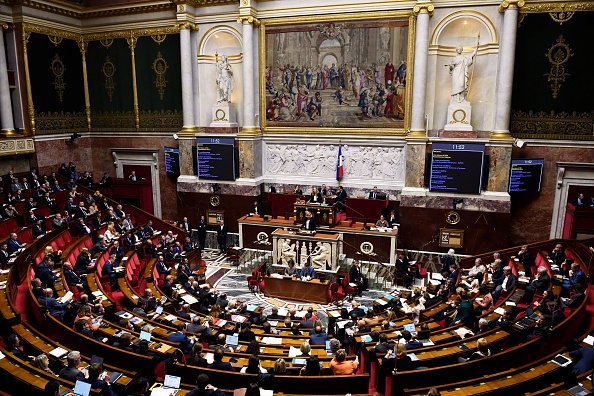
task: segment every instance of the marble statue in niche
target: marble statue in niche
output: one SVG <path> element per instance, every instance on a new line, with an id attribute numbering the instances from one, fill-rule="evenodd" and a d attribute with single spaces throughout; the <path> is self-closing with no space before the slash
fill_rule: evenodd
<path id="1" fill-rule="evenodd" d="M 217 95 L 217 103 L 230 103 L 231 94 L 233 90 L 234 86 L 234 77 L 232 68 L 230 64 L 226 55 L 221 56 L 222 59 L 219 63 L 218 55 L 216 55 L 216 73 Z"/>
<path id="2" fill-rule="evenodd" d="M 469 70 L 473 63 L 478 50 L 478 41 L 474 51 L 470 57 L 462 54 L 463 48 L 462 46 L 455 47 L 457 55 L 453 58 L 449 65 L 450 74 L 452 77 L 451 85 L 452 89 L 451 94 L 451 101 L 453 102 L 460 103 L 466 101 L 469 85 Z"/>

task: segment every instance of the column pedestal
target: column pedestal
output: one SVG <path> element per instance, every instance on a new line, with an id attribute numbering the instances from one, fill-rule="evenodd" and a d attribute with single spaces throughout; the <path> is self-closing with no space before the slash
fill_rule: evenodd
<path id="1" fill-rule="evenodd" d="M 473 129 L 470 123 L 471 117 L 471 104 L 467 101 L 459 103 L 452 103 L 452 102 L 448 105 L 447 116 L 447 122 L 445 126 L 444 125 L 444 130 L 455 131 L 472 131 Z"/>

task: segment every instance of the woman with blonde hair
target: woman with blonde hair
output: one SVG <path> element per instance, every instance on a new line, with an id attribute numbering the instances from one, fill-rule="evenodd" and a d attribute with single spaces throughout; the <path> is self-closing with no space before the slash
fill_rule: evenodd
<path id="1" fill-rule="evenodd" d="M 282 358 L 280 358 L 275 361 L 273 370 L 275 374 L 285 374 L 286 372 L 286 363 L 284 359 Z"/>
<path id="2" fill-rule="evenodd" d="M 304 356 L 310 356 L 311 348 L 310 344 L 306 341 L 302 343 L 300 347 L 301 355 Z"/>
<path id="3" fill-rule="evenodd" d="M 120 235 L 115 229 L 115 225 L 111 220 L 108 224 L 107 229 L 104 234 L 104 237 L 107 243 L 111 243 L 112 242 L 116 239 L 120 237 Z"/>
<path id="4" fill-rule="evenodd" d="M 39 355 L 34 359 L 34 366 L 52 375 L 55 375 L 51 369 L 49 367 L 49 360 L 45 353 L 43 353 Z"/>
<path id="5" fill-rule="evenodd" d="M 219 318 L 221 314 L 222 310 L 220 306 L 221 305 L 216 304 L 214 305 L 213 305 L 210 312 L 210 316 L 211 316 L 214 318 Z"/>
<path id="6" fill-rule="evenodd" d="M 69 195 L 69 197 L 76 198 L 80 196 L 81 194 L 77 192 L 77 187 L 75 186 L 70 190 Z"/>

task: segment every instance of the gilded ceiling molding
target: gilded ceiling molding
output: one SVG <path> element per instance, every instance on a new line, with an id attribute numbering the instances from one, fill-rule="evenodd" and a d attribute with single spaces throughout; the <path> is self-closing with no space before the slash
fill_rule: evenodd
<path id="1" fill-rule="evenodd" d="M 108 6 L 96 7 L 82 7 L 67 3 L 53 0 L 55 4 L 49 4 L 45 2 L 34 0 L 15 0 L 11 1 L 7 1 L 8 4 L 14 6 L 18 5 L 35 9 L 54 14 L 62 15 L 78 19 L 88 19 L 93 18 L 126 15 L 175 10 L 175 6 L 169 2 L 165 2 L 153 4 L 136 5 L 132 4 L 126 4 L 119 7 Z"/>
<path id="2" fill-rule="evenodd" d="M 380 11 L 364 13 L 350 14 L 352 13 L 330 14 L 324 14 L 288 17 L 261 18 L 259 19 L 262 25 L 271 26 L 281 26 L 293 24 L 301 24 L 320 23 L 342 21 L 368 21 L 395 18 L 408 18 L 411 14 L 411 10 L 396 10 L 392 11 Z"/>
<path id="3" fill-rule="evenodd" d="M 177 5 L 186 5 L 192 7 L 203 7 L 207 6 L 220 5 L 235 4 L 238 2 L 235 0 L 173 0 L 173 3 Z"/>
<path id="4" fill-rule="evenodd" d="M 418 14 L 423 13 L 428 13 L 432 16 L 434 12 L 434 5 L 431 3 L 418 3 L 420 4 L 416 4 L 413 8 L 413 15 L 417 16 Z"/>
<path id="5" fill-rule="evenodd" d="M 28 23 L 23 23 L 23 30 L 29 33 L 35 33 L 47 35 L 49 37 L 59 38 L 64 39 L 69 39 L 78 41 L 81 35 L 63 30 L 45 27 L 46 26 L 35 25 Z"/>
<path id="6" fill-rule="evenodd" d="M 522 6 L 520 10 L 521 13 L 542 13 L 563 12 L 588 11 L 594 11 L 594 2 L 590 1 L 572 1 L 574 2 L 552 3 L 529 3 Z"/>
<path id="7" fill-rule="evenodd" d="M 110 40 L 121 38 L 129 39 L 131 37 L 152 36 L 172 34 L 177 34 L 180 30 L 180 24 L 176 24 L 172 26 L 155 28 L 130 30 L 110 32 L 100 33 L 85 34 L 83 38 L 87 41 L 103 41 L 107 43 L 109 39 Z"/>

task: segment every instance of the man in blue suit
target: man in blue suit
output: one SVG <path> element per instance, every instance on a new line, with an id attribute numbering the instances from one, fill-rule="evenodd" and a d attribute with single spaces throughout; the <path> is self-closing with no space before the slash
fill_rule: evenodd
<path id="1" fill-rule="evenodd" d="M 570 357 L 577 361 L 572 368 L 572 374 L 578 375 L 590 371 L 594 368 L 594 348 L 590 347 L 581 347 L 578 349 L 570 352 Z"/>
<path id="2" fill-rule="evenodd" d="M 157 272 L 160 274 L 166 275 L 170 273 L 172 269 L 168 267 L 164 259 L 164 255 L 159 255 L 157 261 L 155 265 L 156 265 Z"/>
<path id="3" fill-rule="evenodd" d="M 311 279 L 315 278 L 315 272 L 313 268 L 309 262 L 306 262 L 304 266 L 301 270 L 301 278 L 309 277 Z"/>
<path id="4" fill-rule="evenodd" d="M 115 254 L 111 254 L 108 259 L 103 266 L 101 276 L 109 276 L 110 280 L 110 286 L 112 291 L 119 290 L 119 286 L 117 280 L 117 274 L 114 269 L 116 265 L 115 264 L 116 257 Z"/>
<path id="5" fill-rule="evenodd" d="M 178 331 L 168 336 L 168 341 L 174 342 L 176 343 L 180 343 L 179 348 L 185 352 L 185 353 L 189 353 L 192 349 L 195 340 L 194 337 L 188 338 L 186 334 L 186 322 L 181 322 L 177 324 Z"/>
<path id="6" fill-rule="evenodd" d="M 320 325 L 316 326 L 314 330 L 314 334 L 310 335 L 309 344 L 312 345 L 324 345 L 327 343 L 325 342 L 329 340 L 327 333 L 324 331 Z"/>
<path id="7" fill-rule="evenodd" d="M 68 305 L 70 301 L 68 301 L 61 303 L 55 298 L 53 296 L 53 292 L 51 288 L 46 288 L 43 295 L 37 300 L 41 306 L 46 308 L 50 315 L 59 314 L 61 319 L 62 321 L 65 310 Z"/>
<path id="8" fill-rule="evenodd" d="M 20 248 L 25 246 L 26 244 L 22 243 L 18 240 L 17 235 L 16 233 L 10 233 L 10 238 L 8 242 L 8 246 L 7 250 L 10 255 L 12 255 L 16 253 Z"/>

